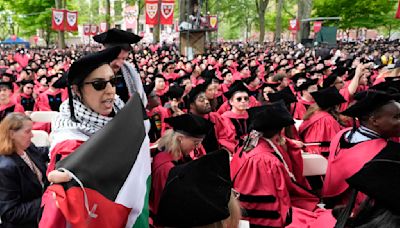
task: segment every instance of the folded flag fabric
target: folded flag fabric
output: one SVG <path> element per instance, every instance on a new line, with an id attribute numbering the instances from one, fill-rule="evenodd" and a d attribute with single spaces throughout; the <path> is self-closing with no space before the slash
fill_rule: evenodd
<path id="1" fill-rule="evenodd" d="M 118 114 L 102 129 L 93 136 L 70 155 L 57 163 L 57 169 L 64 170 L 72 173 L 74 177 L 72 181 L 62 184 L 51 185 L 48 189 L 54 192 L 60 209 L 67 222 L 74 227 L 100 227 L 104 228 L 133 227 L 148 227 L 148 199 L 151 183 L 151 161 L 149 149 L 149 142 L 144 123 L 148 121 L 142 104 L 139 95 L 135 94 Z"/>

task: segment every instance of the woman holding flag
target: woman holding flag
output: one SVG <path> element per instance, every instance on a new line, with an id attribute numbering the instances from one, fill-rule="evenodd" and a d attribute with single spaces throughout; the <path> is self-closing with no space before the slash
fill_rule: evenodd
<path id="1" fill-rule="evenodd" d="M 49 181 L 55 183 L 62 183 L 49 186 L 43 196 L 42 205 L 44 209 L 39 227 L 145 227 L 148 222 L 147 198 L 150 172 L 150 155 L 148 149 L 149 142 L 146 133 L 144 110 L 139 95 L 132 96 L 126 105 L 116 94 L 116 85 L 118 80 L 110 66 L 110 62 L 117 58 L 121 51 L 121 47 L 113 47 L 96 53 L 85 56 L 73 63 L 68 74 L 68 89 L 70 99 L 60 106 L 60 113 L 52 123 L 52 127 L 50 153 L 51 158 L 47 172 Z M 134 184 L 136 196 L 127 196 L 127 190 L 132 189 Z M 137 168 L 141 172 L 134 172 Z"/>

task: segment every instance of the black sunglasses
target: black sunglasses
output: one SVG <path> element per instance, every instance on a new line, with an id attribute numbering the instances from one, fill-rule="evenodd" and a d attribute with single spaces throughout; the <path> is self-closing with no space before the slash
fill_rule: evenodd
<path id="1" fill-rule="evenodd" d="M 249 99 L 249 97 L 239 97 L 235 99 L 239 102 L 241 102 L 243 98 L 244 101 L 248 101 Z"/>
<path id="2" fill-rule="evenodd" d="M 105 80 L 98 80 L 90 82 L 86 82 L 83 84 L 91 84 L 96 91 L 100 91 L 105 89 L 107 85 L 108 81 L 110 83 L 112 87 L 115 87 L 121 77 L 120 76 L 116 76 L 107 81 Z"/>

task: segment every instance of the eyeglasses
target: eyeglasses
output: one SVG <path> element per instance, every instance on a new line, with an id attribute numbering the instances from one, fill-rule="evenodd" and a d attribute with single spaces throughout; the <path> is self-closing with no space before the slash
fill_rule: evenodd
<path id="1" fill-rule="evenodd" d="M 249 97 L 245 96 L 246 97 L 238 97 L 237 96 L 236 101 L 241 102 L 243 98 L 244 101 L 249 101 Z"/>
<path id="2" fill-rule="evenodd" d="M 105 80 L 98 80 L 90 82 L 86 82 L 83 84 L 91 84 L 96 91 L 100 91 L 105 89 L 107 85 L 108 81 L 110 83 L 112 87 L 115 87 L 118 82 L 118 80 L 121 78 L 118 76 L 116 76 L 107 81 Z"/>

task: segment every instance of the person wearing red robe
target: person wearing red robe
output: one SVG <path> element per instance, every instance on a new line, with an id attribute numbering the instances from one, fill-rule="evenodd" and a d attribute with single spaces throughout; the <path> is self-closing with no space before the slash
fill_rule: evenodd
<path id="1" fill-rule="evenodd" d="M 25 112 L 27 111 L 29 112 L 34 111 L 35 103 L 35 99 L 33 93 L 34 85 L 34 81 L 32 80 L 24 80 L 20 82 L 20 86 L 21 85 L 19 92 L 15 94 L 15 102 L 23 106 Z"/>
<path id="2" fill-rule="evenodd" d="M 294 109 L 294 113 L 293 115 L 294 119 L 302 120 L 307 110 L 311 105 L 315 104 L 314 98 L 311 95 L 311 93 L 317 91 L 318 89 L 317 85 L 318 79 L 313 79 L 315 80 L 309 79 L 305 79 L 307 80 L 300 85 L 296 87 L 296 91 L 299 91 L 297 98 L 298 102 L 296 102 Z"/>
<path id="3" fill-rule="evenodd" d="M 217 150 L 221 147 L 227 147 L 231 146 L 231 142 L 235 137 L 234 132 L 226 130 L 226 124 L 224 119 L 216 112 L 211 112 L 211 106 L 208 100 L 205 95 L 205 89 L 203 85 L 197 85 L 188 95 L 185 99 L 190 113 L 194 115 L 200 116 L 210 121 L 214 124 L 214 131 L 210 131 L 203 140 L 202 145 L 207 153 Z"/>
<path id="4" fill-rule="evenodd" d="M 159 201 L 168 177 L 169 172 L 183 157 L 187 156 L 200 144 L 212 125 L 213 124 L 203 118 L 189 114 L 185 114 L 178 116 L 165 119 L 166 123 L 173 127 L 169 130 L 161 137 L 158 143 L 159 152 L 154 156 L 152 164 L 152 181 L 149 204 L 151 217 L 157 216 Z"/>
<path id="5" fill-rule="evenodd" d="M 282 146 L 279 134 L 283 128 L 293 124 L 293 119 L 282 101 L 265 105 L 253 110 L 251 114 L 252 118 L 250 128 L 252 130 L 247 139 L 244 147 L 239 152 L 234 155 L 231 164 L 231 177 L 233 181 L 233 188 L 240 193 L 239 199 L 241 206 L 244 210 L 243 215 L 244 219 L 249 220 L 250 226 L 271 227 L 283 227 L 291 223 L 292 211 L 292 206 L 299 207 L 311 211 L 315 210 L 319 199 L 306 188 L 298 182 L 306 183 L 302 173 L 302 164 L 300 154 L 300 149 L 289 140 Z M 294 154 L 290 151 L 296 151 Z"/>
<path id="6" fill-rule="evenodd" d="M 12 83 L 8 82 L 0 82 L 0 121 L 8 114 L 14 112 L 24 112 L 24 110 L 23 106 L 15 102 L 12 98 Z"/>
<path id="7" fill-rule="evenodd" d="M 114 115 L 123 108 L 124 103 L 116 94 L 116 89 L 115 84 L 107 83 L 103 89 L 95 89 L 92 83 L 94 79 L 107 81 L 112 79 L 116 80 L 112 69 L 109 63 L 115 59 L 120 52 L 120 47 L 115 47 L 85 56 L 73 63 L 68 74 L 68 82 L 71 87 L 73 96 L 71 102 L 63 102 L 60 107 L 60 113 L 55 118 L 52 125 L 52 139 L 50 147 L 50 161 L 48 166 L 47 173 L 55 172 L 55 166 L 58 161 L 66 157 L 72 153 L 98 131 L 102 129 L 108 122 L 112 120 Z M 46 191 L 42 198 L 43 213 L 39 227 L 58 227 L 63 228 L 67 227 L 67 223 L 61 211 L 57 208 L 51 191 Z M 111 101 L 104 102 L 104 97 L 112 97 Z"/>
<path id="8" fill-rule="evenodd" d="M 300 137 L 302 138 L 304 143 L 315 143 L 320 144 L 307 147 L 307 151 L 311 153 L 321 154 L 328 155 L 326 154 L 329 150 L 329 143 L 331 140 L 342 128 L 340 124 L 337 119 L 330 113 L 333 113 L 336 117 L 337 106 L 346 100 L 340 95 L 338 90 L 334 87 L 330 87 L 325 89 L 311 93 L 311 94 L 316 102 L 316 105 L 311 106 L 305 115 L 303 123 L 300 125 L 299 130 Z"/>
<path id="9" fill-rule="evenodd" d="M 360 126 L 349 129 L 345 129 L 338 133 L 332 140 L 329 150 L 328 166 L 325 179 L 322 190 L 322 194 L 328 205 L 332 207 L 338 205 L 347 203 L 350 197 L 349 188 L 345 180 L 357 172 L 366 163 L 370 160 L 386 146 L 390 138 L 400 136 L 400 122 L 398 117 L 400 114 L 400 104 L 395 101 L 399 97 L 380 91 L 368 90 L 360 93 L 355 96 L 357 102 L 341 114 L 360 119 Z"/>
<path id="10" fill-rule="evenodd" d="M 38 96 L 35 106 L 35 109 L 39 111 L 59 111 L 59 108 L 62 102 L 67 99 L 67 93 L 65 93 L 64 89 L 61 89 L 53 87 L 53 85 L 58 79 L 56 75 L 48 77 L 49 84 L 49 88 Z"/>
<path id="11" fill-rule="evenodd" d="M 229 102 L 232 107 L 233 108 L 229 111 L 224 112 L 221 116 L 226 124 L 225 128 L 229 132 L 228 135 L 234 135 L 236 138 L 231 138 L 228 145 L 226 145 L 228 150 L 232 153 L 236 152 L 237 148 L 243 145 L 243 138 L 248 132 L 247 123 L 248 115 L 247 111 L 249 104 L 249 99 L 248 90 L 246 86 L 240 81 L 235 81 L 228 92 L 224 94 L 229 100 Z"/>
<path id="12" fill-rule="evenodd" d="M 233 80 L 232 73 L 230 70 L 226 69 L 225 69 L 221 75 L 222 79 L 223 79 L 223 83 L 221 85 L 221 92 L 223 93 L 228 92 L 229 88 L 231 85 L 233 81 L 231 80 Z"/>

